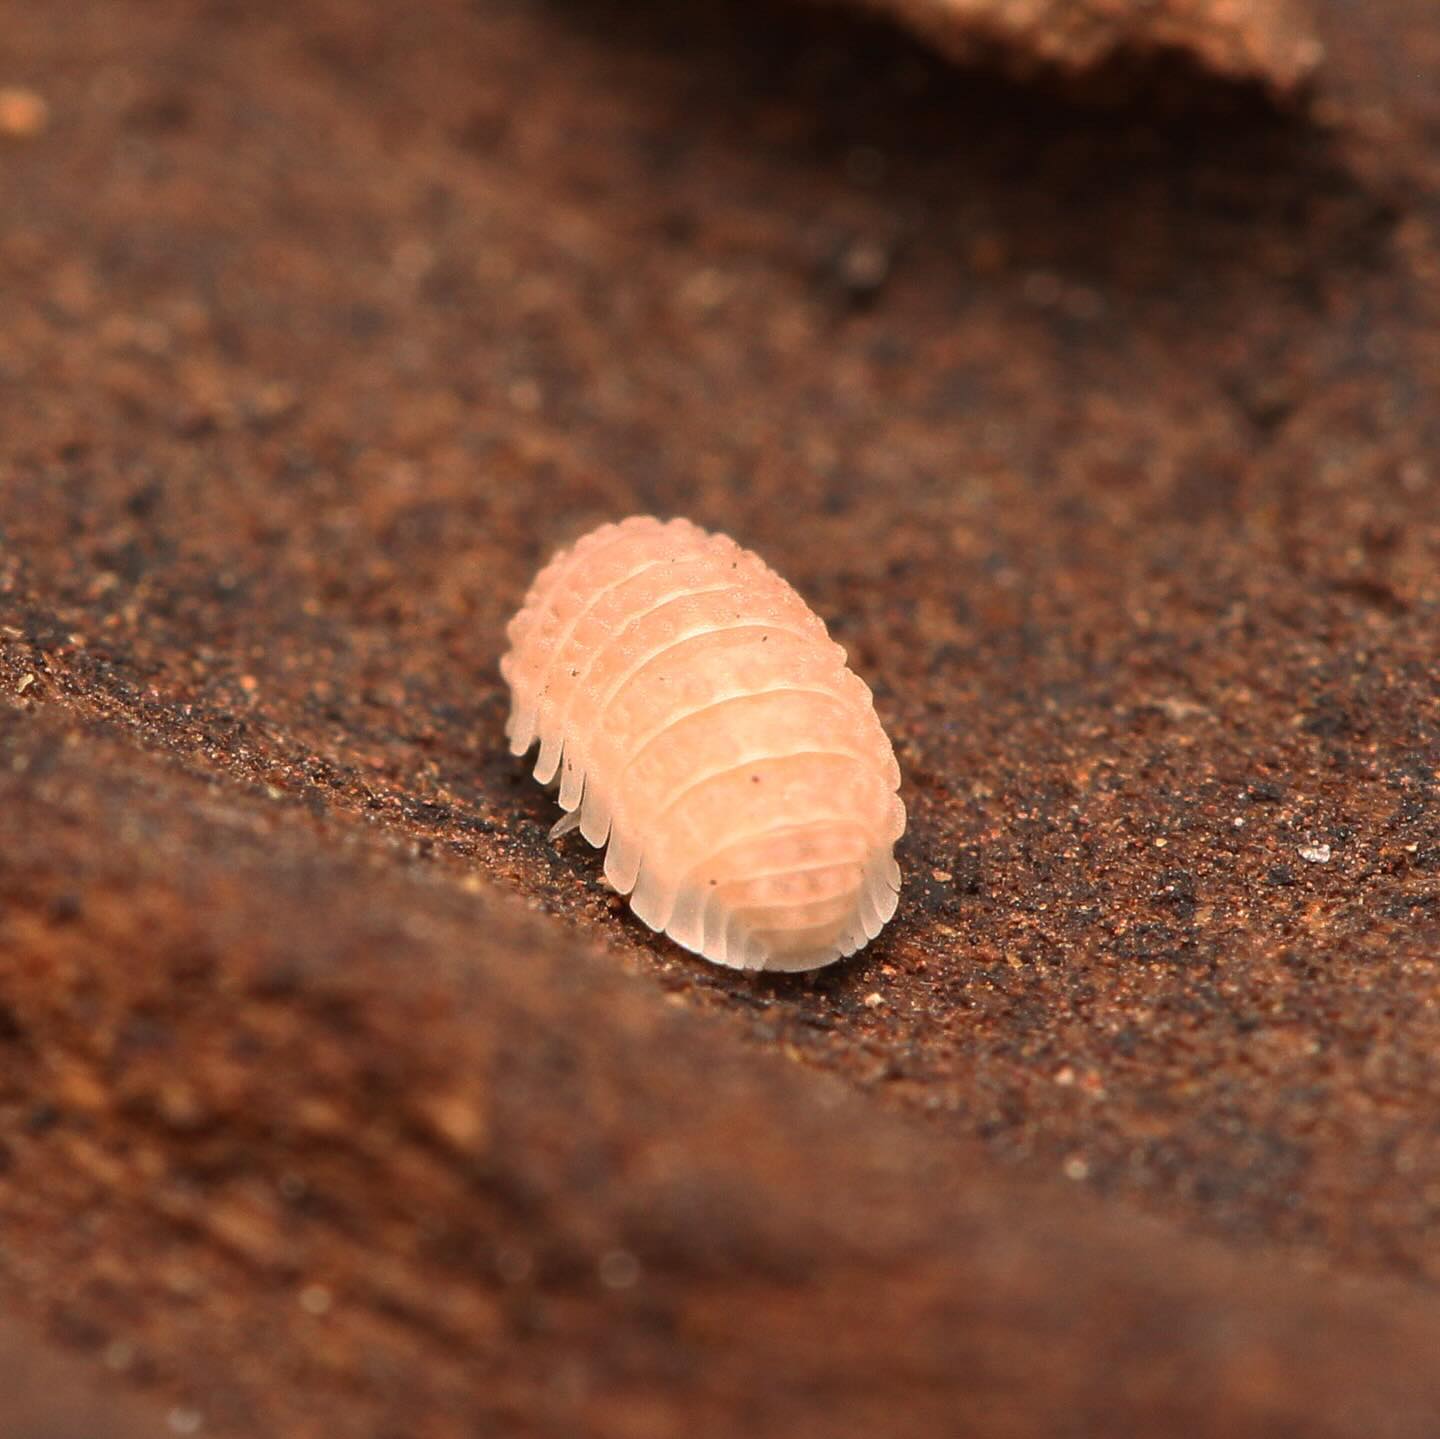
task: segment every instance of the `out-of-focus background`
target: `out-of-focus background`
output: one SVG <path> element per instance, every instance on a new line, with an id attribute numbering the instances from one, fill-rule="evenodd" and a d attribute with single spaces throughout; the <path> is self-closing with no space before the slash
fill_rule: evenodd
<path id="1" fill-rule="evenodd" d="M 1428 0 L 896 0 L 893 5 L 551 0 L 11 0 L 0 4 L 0 1306 L 3 1435 L 511 1436 L 1433 1436 L 1440 1427 L 1440 580 L 1440 11 Z M 546 842 L 554 806 L 503 749 L 502 628 L 546 554 L 590 525 L 638 511 L 688 515 L 757 549 L 816 605 L 874 690 L 906 779 L 903 907 L 877 944 L 815 979 L 758 979 L 706 966 L 636 924 L 579 841 Z"/>

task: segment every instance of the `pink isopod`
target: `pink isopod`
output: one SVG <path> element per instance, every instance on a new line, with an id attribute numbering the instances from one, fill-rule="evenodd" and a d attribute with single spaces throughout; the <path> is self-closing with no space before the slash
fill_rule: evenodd
<path id="1" fill-rule="evenodd" d="M 898 765 L 866 684 L 848 668 L 845 653 L 800 595 L 752 553 L 685 520 L 640 516 L 598 528 L 558 555 L 540 572 L 508 630 L 512 648 L 500 664 L 513 696 L 507 734 L 517 756 L 540 744 L 534 775 L 543 785 L 558 782 L 562 817 L 551 836 L 578 827 L 592 846 L 607 846 L 604 875 L 645 924 L 715 963 L 755 970 L 809 971 L 854 953 L 877 935 L 896 910 L 900 875 L 892 851 L 905 826 Z"/>

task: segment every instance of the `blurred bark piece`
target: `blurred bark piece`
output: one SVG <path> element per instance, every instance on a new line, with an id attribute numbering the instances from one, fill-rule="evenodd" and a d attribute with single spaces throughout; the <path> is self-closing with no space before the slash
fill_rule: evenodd
<path id="1" fill-rule="evenodd" d="M 1016 69 L 1046 66 L 1072 73 L 1090 71 L 1122 57 L 1169 52 L 1184 54 L 1220 77 L 1257 83 L 1278 95 L 1292 94 L 1314 73 L 1324 51 L 1302 0 L 864 0 L 871 6 L 894 13 L 952 58 L 969 61 L 998 48 L 1009 55 Z"/>
<path id="2" fill-rule="evenodd" d="M 0 1434 L 5 1439 L 142 1439 L 157 1439 L 165 1430 L 167 1415 L 135 1398 L 114 1393 L 118 1380 L 99 1381 L 83 1362 L 59 1355 L 8 1321 L 0 1321 Z M 184 1431 L 189 1411 L 180 1406 L 170 1411 L 170 1433 Z M 110 1356 L 112 1369 L 129 1366 L 129 1349 L 116 1347 Z"/>

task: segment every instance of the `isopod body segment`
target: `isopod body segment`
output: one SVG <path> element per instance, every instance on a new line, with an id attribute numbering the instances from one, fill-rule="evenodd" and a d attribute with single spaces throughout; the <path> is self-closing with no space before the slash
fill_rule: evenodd
<path id="1" fill-rule="evenodd" d="M 848 668 L 844 651 L 797 592 L 750 552 L 687 521 L 641 516 L 600 527 L 560 553 L 540 572 L 508 630 L 511 647 L 500 665 L 513 697 L 507 732 L 514 755 L 540 745 L 534 777 L 557 786 L 564 816 L 554 832 L 577 827 L 592 845 L 606 847 L 605 877 L 647 925 L 715 963 L 746 969 L 810 970 L 853 953 L 877 935 L 896 910 L 900 875 L 892 851 L 905 826 L 898 765 L 865 683 Z"/>

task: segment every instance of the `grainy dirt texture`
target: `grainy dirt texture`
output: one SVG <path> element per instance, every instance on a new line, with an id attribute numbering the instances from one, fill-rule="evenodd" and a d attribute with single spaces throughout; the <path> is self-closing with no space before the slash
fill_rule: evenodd
<path id="1" fill-rule="evenodd" d="M 734 1436 L 1435 1435 L 1440 1423 L 1440 17 L 1430 0 L 1313 1 L 1325 62 L 1303 107 L 1194 63 L 1120 104 L 946 63 L 882 19 L 750 0 L 646 3 L 14 0 L 4 7 L 0 147 L 0 1296 L 18 1321 L 139 1394 L 171 1431 L 280 1436 Z M 602 520 L 641 510 L 688 514 L 755 547 L 812 600 L 873 686 L 905 776 L 904 904 L 878 943 L 815 980 L 758 980 L 705 966 L 645 932 L 605 890 L 592 850 L 544 838 L 557 811 L 504 750 L 503 625 L 549 550 Z"/>
<path id="2" fill-rule="evenodd" d="M 1257 82 L 1279 97 L 1292 96 L 1313 76 L 1325 53 L 1304 0 L 866 0 L 870 5 L 895 14 L 953 58 L 963 61 L 999 59 L 1022 72 L 1043 66 L 1074 75 L 1120 61 L 1150 58 L 1169 52 L 1184 55 L 1222 77 Z"/>

